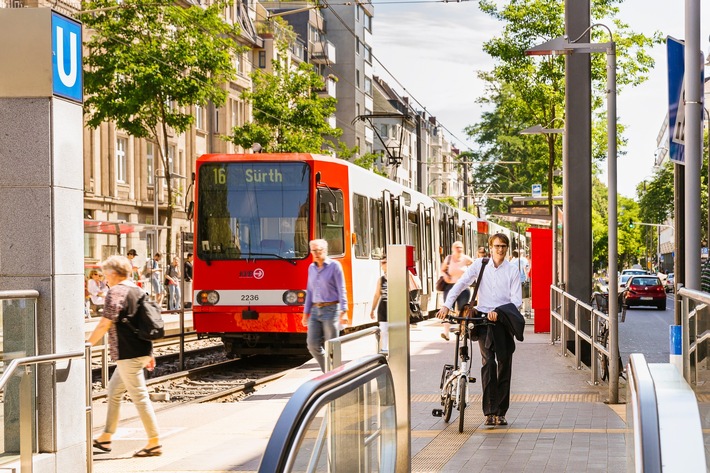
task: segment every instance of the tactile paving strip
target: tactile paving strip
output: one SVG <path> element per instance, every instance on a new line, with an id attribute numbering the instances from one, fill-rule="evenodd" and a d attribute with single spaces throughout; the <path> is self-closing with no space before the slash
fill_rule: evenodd
<path id="1" fill-rule="evenodd" d="M 582 393 L 578 394 L 572 393 L 562 393 L 558 394 L 511 394 L 511 402 L 603 402 L 604 400 L 599 394 L 591 393 Z M 411 402 L 440 402 L 440 395 L 436 394 L 418 394 L 411 396 Z M 468 395 L 469 402 L 480 402 L 482 399 L 482 394 Z"/>
<path id="2" fill-rule="evenodd" d="M 467 409 L 464 421 L 464 429 L 463 433 L 459 433 L 458 428 L 458 418 L 454 418 L 445 430 L 435 436 L 433 440 L 424 448 L 413 457 L 411 461 L 411 472 L 416 473 L 429 473 L 442 470 L 445 464 L 460 450 L 462 446 L 476 430 L 479 425 L 483 423 L 485 417 L 480 413 L 474 413 L 474 409 Z M 472 399 L 476 396 L 469 396 L 469 405 Z"/>

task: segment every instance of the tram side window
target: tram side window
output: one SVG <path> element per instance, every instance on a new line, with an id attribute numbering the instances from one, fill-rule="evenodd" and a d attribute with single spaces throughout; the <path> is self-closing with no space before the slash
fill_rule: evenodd
<path id="1" fill-rule="evenodd" d="M 370 245 L 370 237 L 368 229 L 368 201 L 367 197 L 356 194 L 354 196 L 353 208 L 354 212 L 353 217 L 353 229 L 355 236 L 354 254 L 356 258 L 368 258 Z"/>
<path id="2" fill-rule="evenodd" d="M 418 215 L 414 212 L 407 212 L 407 226 L 408 240 L 407 244 L 414 246 L 415 250 L 414 253 L 415 261 L 419 261 L 420 247 L 420 229 Z"/>
<path id="3" fill-rule="evenodd" d="M 344 205 L 343 194 L 341 190 L 332 190 L 328 188 L 318 190 L 318 226 L 320 238 L 325 239 L 328 243 L 328 253 L 331 255 L 340 255 L 344 254 Z"/>
<path id="4" fill-rule="evenodd" d="M 382 259 L 385 253 L 384 231 L 384 218 L 382 202 L 383 201 L 374 199 L 370 201 L 370 232 L 372 245 L 371 256 L 374 259 Z"/>

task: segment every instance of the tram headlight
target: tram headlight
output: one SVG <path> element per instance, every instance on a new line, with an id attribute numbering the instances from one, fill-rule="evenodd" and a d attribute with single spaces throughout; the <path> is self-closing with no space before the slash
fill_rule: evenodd
<path id="1" fill-rule="evenodd" d="M 216 291 L 200 291 L 197 295 L 197 300 L 200 305 L 216 305 L 219 301 L 219 293 Z"/>
<path id="2" fill-rule="evenodd" d="M 302 290 L 290 290 L 283 293 L 283 302 L 287 305 L 304 305 L 305 301 L 306 292 Z"/>

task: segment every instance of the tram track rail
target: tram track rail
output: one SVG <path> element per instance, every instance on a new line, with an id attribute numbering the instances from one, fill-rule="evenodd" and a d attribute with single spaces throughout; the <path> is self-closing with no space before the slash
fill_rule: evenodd
<path id="1" fill-rule="evenodd" d="M 149 379 L 145 381 L 152 394 L 157 409 L 167 405 L 194 404 L 217 401 L 228 397 L 230 402 L 237 402 L 265 385 L 282 377 L 294 368 L 303 362 L 303 358 L 296 358 L 275 364 L 266 357 L 254 356 L 240 359 L 223 361 L 212 364 Z M 107 395 L 106 389 L 94 394 L 93 398 L 94 402 L 105 400 Z"/>

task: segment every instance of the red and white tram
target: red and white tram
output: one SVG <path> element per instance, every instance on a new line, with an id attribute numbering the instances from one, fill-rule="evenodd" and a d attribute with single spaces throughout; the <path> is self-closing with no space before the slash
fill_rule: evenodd
<path id="1" fill-rule="evenodd" d="M 376 283 L 381 271 L 379 263 L 389 244 L 406 244 L 414 246 L 416 270 L 422 281 L 421 307 L 424 314 L 433 314 L 437 307 L 437 294 L 434 288 L 441 262 L 454 241 L 463 240 L 466 253 L 473 256 L 478 245 L 484 244 L 493 225 L 459 209 L 452 208 L 429 197 L 343 160 L 326 156 L 294 153 L 288 154 L 206 155 L 198 158 L 196 183 L 193 300 L 193 322 L 197 333 L 222 336 L 228 350 L 237 355 L 259 353 L 305 353 L 305 328 L 301 324 L 308 265 L 312 262 L 308 242 L 321 237 L 329 242 L 329 256 L 342 264 L 348 293 L 350 326 L 355 327 L 373 322 L 369 316 Z"/>

